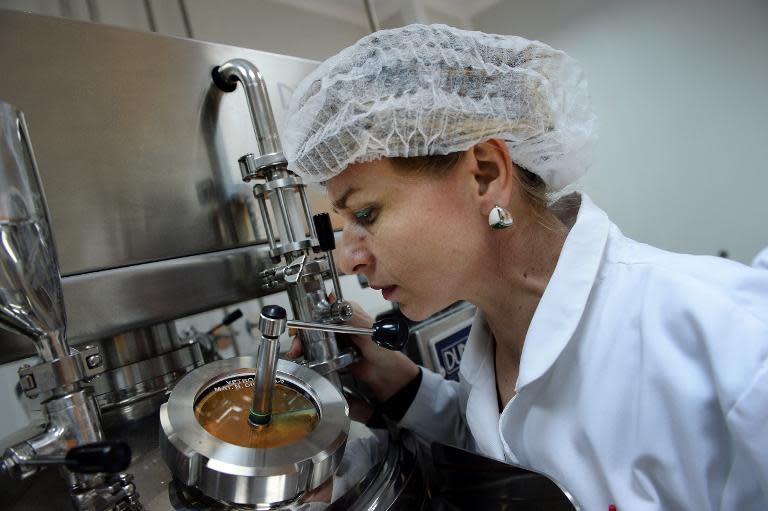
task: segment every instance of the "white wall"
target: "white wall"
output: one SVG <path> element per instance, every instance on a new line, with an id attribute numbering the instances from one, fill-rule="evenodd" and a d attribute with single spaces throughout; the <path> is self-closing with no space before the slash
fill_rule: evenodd
<path id="1" fill-rule="evenodd" d="M 712 0 L 543 0 L 524 2 L 507 0 L 482 12 L 473 19 L 474 28 L 488 32 L 519 35 L 540 40 L 569 53 L 584 65 L 601 125 L 601 136 L 594 167 L 581 186 L 628 236 L 670 250 L 713 255 L 723 248 L 735 259 L 747 263 L 768 241 L 768 210 L 764 196 L 768 190 L 768 16 L 768 2 L 761 0 L 716 1 Z"/>
<path id="2" fill-rule="evenodd" d="M 187 0 L 187 8 L 196 39 L 217 42 L 317 60 L 322 60 L 336 53 L 368 33 L 362 11 L 359 25 L 328 16 L 265 0 L 228 0 L 224 2 L 212 2 L 208 0 Z"/>
<path id="3" fill-rule="evenodd" d="M 318 60 L 326 59 L 370 32 L 361 1 L 358 9 L 351 9 L 341 17 L 338 12 L 326 14 L 309 2 L 306 9 L 300 8 L 301 2 L 286 3 L 270 0 L 184 0 L 193 36 L 196 39 Z M 148 11 L 143 0 L 94 0 L 89 4 L 87 0 L 0 0 L 0 8 L 26 11 L 41 14 L 102 23 L 138 30 L 150 31 L 153 23 L 156 32 L 168 35 L 187 37 L 182 11 L 178 1 L 162 0 L 150 0 Z"/>

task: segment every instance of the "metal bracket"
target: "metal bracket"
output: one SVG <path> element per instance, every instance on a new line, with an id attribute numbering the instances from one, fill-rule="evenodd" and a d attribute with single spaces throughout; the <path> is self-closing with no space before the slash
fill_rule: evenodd
<path id="1" fill-rule="evenodd" d="M 280 266 L 266 269 L 261 272 L 262 286 L 265 289 L 275 289 L 283 282 L 295 283 L 302 277 L 319 274 L 325 277 L 329 270 L 328 261 L 323 258 L 317 258 L 306 262 L 306 255 L 302 255 L 298 260 L 286 266 Z M 296 266 L 300 266 L 297 271 Z"/>
<path id="2" fill-rule="evenodd" d="M 259 156 L 249 153 L 243 156 L 238 160 L 243 181 L 247 182 L 253 179 L 264 179 L 264 170 L 268 168 L 272 168 L 277 166 L 284 167 L 288 164 L 282 152 L 276 152 Z"/>
<path id="3" fill-rule="evenodd" d="M 285 281 L 289 283 L 293 283 L 297 282 L 302 275 L 306 258 L 306 255 L 303 255 L 285 267 L 284 273 L 284 277 Z"/>
<path id="4" fill-rule="evenodd" d="M 34 366 L 24 365 L 20 367 L 18 373 L 22 389 L 27 397 L 34 398 L 39 394 L 72 384 L 79 381 L 91 379 L 104 371 L 103 359 L 99 353 L 99 347 L 88 346 L 78 351 L 71 347 L 70 355 L 46 363 L 42 363 Z"/>
<path id="5" fill-rule="evenodd" d="M 334 372 L 344 368 L 359 360 L 361 356 L 356 348 L 349 348 L 341 352 L 333 358 L 325 361 L 304 363 L 303 365 L 308 368 L 313 370 L 319 374 L 324 376 L 332 372 Z"/>

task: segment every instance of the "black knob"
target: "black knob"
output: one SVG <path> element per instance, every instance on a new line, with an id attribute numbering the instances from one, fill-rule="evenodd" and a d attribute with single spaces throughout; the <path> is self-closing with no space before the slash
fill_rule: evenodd
<path id="1" fill-rule="evenodd" d="M 236 310 L 227 315 L 222 321 L 221 325 L 224 326 L 230 325 L 232 323 L 243 316 L 243 314 L 241 310 L 240 309 L 236 309 Z"/>
<path id="2" fill-rule="evenodd" d="M 387 349 L 401 351 L 405 345 L 409 337 L 409 330 L 407 322 L 403 317 L 390 317 L 375 322 L 373 328 L 372 339 L 379 345 Z"/>
<path id="3" fill-rule="evenodd" d="M 80 473 L 97 473 L 101 472 L 110 473 L 120 472 L 128 467 L 131 461 L 131 449 L 125 442 L 99 442 L 75 447 L 68 451 L 65 458 L 65 464 L 70 471 Z"/>
<path id="4" fill-rule="evenodd" d="M 244 315 L 240 309 L 236 309 L 236 310 L 229 314 L 224 317 L 221 323 L 218 324 L 211 328 L 207 333 L 208 335 L 212 335 L 216 330 L 224 326 L 228 326 L 229 325 Z"/>
<path id="5" fill-rule="evenodd" d="M 313 221 L 321 250 L 326 251 L 330 251 L 335 249 L 335 239 L 330 216 L 328 213 L 321 213 L 313 215 Z"/>
<path id="6" fill-rule="evenodd" d="M 277 305 L 268 305 L 262 308 L 261 314 L 267 318 L 277 320 L 286 319 L 287 315 L 285 309 Z"/>

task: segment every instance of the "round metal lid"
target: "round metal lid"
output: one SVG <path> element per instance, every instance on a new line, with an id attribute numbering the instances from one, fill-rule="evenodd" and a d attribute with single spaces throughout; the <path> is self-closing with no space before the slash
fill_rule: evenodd
<path id="1" fill-rule="evenodd" d="M 244 414 L 234 408 L 242 408 L 254 376 L 256 357 L 241 357 L 213 362 L 197 369 L 181 379 L 160 411 L 161 429 L 160 444 L 163 457 L 175 477 L 185 484 L 199 489 L 208 496 L 221 501 L 240 504 L 264 504 L 273 505 L 292 501 L 304 492 L 316 488 L 334 473 L 342 457 L 350 426 L 349 412 L 345 399 L 333 385 L 317 373 L 294 363 L 282 360 L 278 362 L 276 395 L 284 396 L 276 423 L 277 427 L 288 425 L 289 434 L 266 435 L 254 432 L 247 422 L 248 405 Z M 216 413 L 233 415 L 233 423 L 217 429 Z M 240 415 L 244 418 L 241 438 L 237 439 L 236 424 Z M 220 398 L 215 395 L 223 392 L 232 395 Z"/>

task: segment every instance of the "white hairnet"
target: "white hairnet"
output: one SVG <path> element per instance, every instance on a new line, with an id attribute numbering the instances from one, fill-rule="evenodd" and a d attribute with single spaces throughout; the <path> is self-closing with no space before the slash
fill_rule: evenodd
<path id="1" fill-rule="evenodd" d="M 372 33 L 323 63 L 299 84 L 293 96 L 282 139 L 289 168 L 310 182 L 326 180 L 343 171 L 349 164 L 387 157 L 407 157 L 443 154 L 464 150 L 493 137 L 507 141 L 513 162 L 542 177 L 549 190 L 560 190 L 584 174 L 590 164 L 597 120 L 590 107 L 586 81 L 578 64 L 569 56 L 542 43 L 512 36 L 493 35 L 456 29 L 445 25 L 416 25 Z"/>

